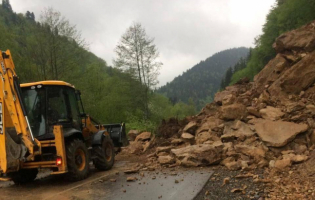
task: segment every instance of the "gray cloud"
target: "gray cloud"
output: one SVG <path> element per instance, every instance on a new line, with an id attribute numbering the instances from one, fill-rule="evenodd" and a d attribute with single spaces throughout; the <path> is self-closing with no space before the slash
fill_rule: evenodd
<path id="1" fill-rule="evenodd" d="M 262 26 L 265 21 L 265 17 L 275 0 L 189 0 L 161 0 L 157 1 L 149 0 L 117 0 L 113 1 L 105 0 L 95 0 L 91 1 L 83 0 L 11 0 L 12 7 L 17 12 L 25 13 L 28 10 L 34 12 L 38 20 L 42 9 L 50 6 L 59 11 L 76 26 L 82 33 L 82 35 L 90 45 L 90 50 L 98 56 L 104 59 L 110 64 L 115 55 L 114 49 L 118 42 L 120 37 L 133 22 L 140 22 L 145 28 L 149 36 L 155 38 L 155 43 L 160 51 L 160 60 L 164 63 L 159 78 L 161 86 L 170 81 L 184 71 L 215 53 L 225 49 L 242 46 L 253 46 L 254 38 L 261 33 Z"/>

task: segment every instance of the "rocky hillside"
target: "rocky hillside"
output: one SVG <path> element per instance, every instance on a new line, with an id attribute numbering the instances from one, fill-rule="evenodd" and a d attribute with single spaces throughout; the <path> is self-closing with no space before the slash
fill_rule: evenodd
<path id="1" fill-rule="evenodd" d="M 181 101 L 189 104 L 189 99 L 191 98 L 197 107 L 198 111 L 208 103 L 212 101 L 215 93 L 220 89 L 221 81 L 227 69 L 234 66 L 238 62 L 240 58 L 245 58 L 250 50 L 244 47 L 239 48 L 235 48 L 222 51 L 215 54 L 203 61 L 197 64 L 190 69 L 185 72 L 181 75 L 177 77 L 172 81 L 159 89 L 158 88 L 158 92 L 165 95 L 174 103 Z"/>
<path id="2" fill-rule="evenodd" d="M 270 190 L 265 191 L 270 199 L 278 199 L 284 196 L 288 199 L 309 199 L 314 193 L 315 181 L 312 177 L 315 173 L 315 169 L 308 171 L 302 167 L 297 168 L 293 165 L 307 161 L 307 166 L 315 166 L 315 157 L 312 153 L 315 146 L 315 27 L 315 21 L 298 29 L 284 34 L 277 38 L 273 46 L 277 54 L 251 82 L 245 78 L 232 86 L 227 87 L 225 91 L 220 92 L 215 95 L 214 102 L 205 106 L 198 115 L 189 117 L 182 121 L 172 119 L 162 124 L 158 133 L 167 139 L 154 139 L 147 133 L 145 138 L 143 133 L 138 136 L 129 148 L 135 153 L 144 152 L 152 146 L 156 145 L 154 152 L 148 156 L 148 162 L 147 166 L 156 168 L 160 166 L 172 167 L 177 166 L 194 167 L 220 164 L 230 170 L 252 170 L 258 168 L 265 169 L 267 179 L 262 179 L 257 176 L 250 175 L 254 182 L 268 182 Z M 304 175 L 295 175 L 293 170 L 303 171 Z M 293 177 L 300 184 L 293 184 L 289 177 Z M 309 159 L 312 154 L 313 158 Z"/>

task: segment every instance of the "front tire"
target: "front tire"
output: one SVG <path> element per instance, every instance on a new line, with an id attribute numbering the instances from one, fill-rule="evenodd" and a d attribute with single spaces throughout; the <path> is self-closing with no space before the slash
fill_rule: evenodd
<path id="1" fill-rule="evenodd" d="M 38 173 L 38 169 L 22 169 L 16 172 L 11 173 L 11 177 L 13 182 L 17 185 L 21 185 L 34 181 Z"/>
<path id="2" fill-rule="evenodd" d="M 67 159 L 67 163 L 68 169 L 67 178 L 71 181 L 77 181 L 85 179 L 88 176 L 89 172 L 89 155 L 88 150 L 84 142 L 78 139 L 74 139 L 67 143 L 66 151 Z"/>
<path id="3" fill-rule="evenodd" d="M 103 170 L 102 171 L 111 169 L 114 164 L 115 156 L 115 152 L 114 145 L 110 137 L 106 136 L 103 138 L 102 145 L 98 145 L 93 147 L 94 157 L 95 155 L 94 163 L 95 167 L 99 170 Z"/>

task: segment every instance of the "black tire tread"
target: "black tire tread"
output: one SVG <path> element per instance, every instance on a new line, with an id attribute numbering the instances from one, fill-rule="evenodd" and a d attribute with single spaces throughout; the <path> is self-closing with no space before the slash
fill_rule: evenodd
<path id="1" fill-rule="evenodd" d="M 77 181 L 85 179 L 88 176 L 89 172 L 89 154 L 86 146 L 82 140 L 78 139 L 74 139 L 69 142 L 67 142 L 66 149 L 67 161 L 68 171 L 67 176 L 68 180 L 73 181 Z M 74 155 L 76 150 L 79 146 L 80 147 L 85 150 L 87 162 L 85 170 L 82 173 L 77 171 L 77 167 L 75 163 L 75 159 Z"/>
<path id="2" fill-rule="evenodd" d="M 98 145 L 93 147 L 94 156 L 96 157 L 94 161 L 94 165 L 98 170 L 102 170 L 102 171 L 111 169 L 114 164 L 115 156 L 115 151 L 113 142 L 109 137 L 105 137 L 102 142 L 102 145 Z M 109 142 L 113 148 L 112 151 L 112 159 L 109 161 L 108 162 L 106 158 L 103 146 L 105 142 Z"/>

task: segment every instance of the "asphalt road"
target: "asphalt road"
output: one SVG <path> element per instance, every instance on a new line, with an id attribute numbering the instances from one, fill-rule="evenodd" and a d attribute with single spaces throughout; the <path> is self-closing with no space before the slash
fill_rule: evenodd
<path id="1" fill-rule="evenodd" d="M 35 181 L 26 185 L 18 186 L 11 182 L 0 182 L 0 199 L 8 199 L 12 200 L 17 199 L 30 200 L 45 199 L 70 200 L 92 199 L 131 200 L 135 199 L 137 200 L 162 199 L 167 200 L 171 199 L 188 200 L 193 199 L 201 190 L 209 179 L 213 172 L 205 169 L 183 169 L 176 171 L 170 171 L 173 169 L 166 169 L 162 171 L 144 172 L 133 174 L 124 174 L 123 171 L 129 164 L 119 160 L 111 170 L 103 172 L 98 171 L 92 168 L 90 176 L 85 180 L 77 182 L 69 182 L 62 176 L 49 176 L 49 172 L 41 172 Z M 137 180 L 130 182 L 125 181 L 127 177 L 136 177 Z"/>

